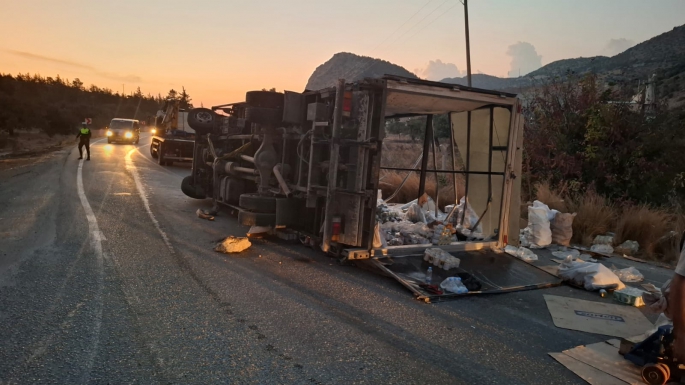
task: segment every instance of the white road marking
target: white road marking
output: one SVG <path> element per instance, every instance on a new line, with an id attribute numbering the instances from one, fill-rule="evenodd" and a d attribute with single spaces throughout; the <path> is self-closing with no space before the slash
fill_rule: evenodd
<path id="1" fill-rule="evenodd" d="M 77 189 L 80 200 L 86 214 L 86 218 L 88 222 L 90 244 L 96 255 L 97 271 L 97 293 L 95 299 L 95 314 L 94 337 L 93 342 L 87 353 L 87 359 L 84 373 L 80 382 L 85 383 L 89 382 L 90 374 L 99 346 L 101 323 L 102 325 L 102 314 L 103 308 L 102 295 L 104 284 L 104 276 L 103 251 L 101 241 L 105 238 L 98 226 L 97 220 L 85 194 L 83 182 L 82 172 L 84 160 L 82 158 L 79 162 L 77 174 Z"/>
<path id="2" fill-rule="evenodd" d="M 131 155 L 138 150 L 136 149 L 132 149 L 127 154 L 125 158 L 126 166 L 133 176 L 135 184 L 146 211 L 154 225 L 160 234 L 165 244 L 171 253 L 175 253 L 175 251 L 168 236 L 161 227 L 159 222 L 152 211 L 145 191 L 140 179 L 139 173 L 132 160 Z"/>

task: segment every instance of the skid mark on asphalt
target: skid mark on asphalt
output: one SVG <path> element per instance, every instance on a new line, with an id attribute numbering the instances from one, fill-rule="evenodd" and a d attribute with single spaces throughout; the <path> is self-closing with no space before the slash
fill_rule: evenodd
<path id="1" fill-rule="evenodd" d="M 99 346 L 100 331 L 102 323 L 102 312 L 103 305 L 102 298 L 102 294 L 104 286 L 104 262 L 103 251 L 101 242 L 104 238 L 100 230 L 94 213 L 89 203 L 84 191 L 82 172 L 84 160 L 82 159 L 79 163 L 77 174 L 77 189 L 80 200 L 86 214 L 86 218 L 88 222 L 91 246 L 95 252 L 97 265 L 97 292 L 95 300 L 95 305 L 94 334 L 93 341 L 88 348 L 86 366 L 81 381 L 83 384 L 89 382 L 90 373 L 92 369 L 95 357 L 97 353 Z"/>

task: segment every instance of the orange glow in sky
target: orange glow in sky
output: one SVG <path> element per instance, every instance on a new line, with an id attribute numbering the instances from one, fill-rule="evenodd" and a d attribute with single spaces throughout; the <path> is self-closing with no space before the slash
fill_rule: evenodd
<path id="1" fill-rule="evenodd" d="M 91 84 L 129 93 L 140 87 L 144 94 L 165 94 L 184 85 L 196 106 L 207 106 L 243 100 L 245 91 L 273 87 L 302 92 L 311 73 L 334 54 L 343 51 L 385 59 L 423 76 L 430 60 L 456 64 L 456 75 L 465 70 L 463 7 L 457 0 L 356 0 L 334 1 L 322 0 L 148 1 L 61 0 L 0 0 L 3 18 L 0 29 L 0 72 L 14 74 L 27 72 L 72 79 L 79 77 L 87 87 Z M 507 52 L 510 46 L 522 41 L 532 45 L 542 65 L 559 59 L 609 54 L 612 44 L 626 48 L 685 23 L 685 1 L 608 0 L 597 2 L 530 0 L 472 0 L 469 4 L 473 72 L 505 77 L 510 73 L 518 75 Z"/>

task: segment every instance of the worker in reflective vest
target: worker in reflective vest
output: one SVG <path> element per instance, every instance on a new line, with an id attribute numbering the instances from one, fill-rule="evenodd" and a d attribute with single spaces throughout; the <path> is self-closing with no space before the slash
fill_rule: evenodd
<path id="1" fill-rule="evenodd" d="M 91 136 L 91 132 L 86 123 L 82 123 L 82 127 L 77 135 L 77 137 L 79 140 L 78 148 L 79 152 L 79 159 L 83 159 L 83 155 L 82 150 L 83 146 L 85 146 L 87 154 L 86 160 L 90 160 L 90 152 L 89 143 Z"/>

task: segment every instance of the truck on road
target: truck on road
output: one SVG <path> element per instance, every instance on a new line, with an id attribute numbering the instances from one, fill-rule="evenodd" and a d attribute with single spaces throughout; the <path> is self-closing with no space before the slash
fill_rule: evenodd
<path id="1" fill-rule="evenodd" d="M 190 175 L 182 180 L 181 190 L 188 196 L 198 199 L 212 198 L 216 207 L 227 206 L 238 212 L 239 223 L 261 231 L 266 229 L 286 238 L 294 238 L 345 261 L 363 261 L 396 279 L 421 299 L 428 301 L 461 294 L 443 292 L 425 284 L 428 249 L 438 249 L 460 258 L 461 266 L 455 270 L 433 269 L 433 283 L 458 274 L 469 287 L 469 294 L 501 292 L 559 284 L 558 279 L 501 251 L 506 244 L 518 244 L 523 123 L 520 101 L 513 94 L 387 75 L 382 78 L 364 80 L 348 84 L 341 80 L 337 86 L 317 91 L 293 92 L 249 91 L 244 102 L 189 110 L 188 120 L 196 134 Z M 410 222 L 400 206 L 392 206 L 403 220 L 395 222 L 380 212 L 388 206 L 377 196 L 385 172 L 415 173 L 419 175 L 418 201 L 425 200 L 427 177 L 440 174 L 460 177 L 454 179 L 454 191 L 464 191 L 447 210 L 429 221 Z M 421 155 L 411 168 L 382 162 L 386 120 L 408 117 L 426 119 Z M 452 168 L 437 170 L 432 117 L 446 113 L 449 119 Z M 448 233 L 447 242 L 431 236 L 446 228 Z M 469 229 L 465 214 L 478 220 Z M 401 239 L 400 244 L 386 242 L 393 237 Z M 428 167 L 432 152 L 433 168 Z M 463 188 L 456 188 L 458 178 Z"/>
<path id="2" fill-rule="evenodd" d="M 180 101 L 175 99 L 167 99 L 163 106 L 158 112 L 155 120 L 155 124 L 151 131 L 153 134 L 150 146 L 150 154 L 161 165 L 171 165 L 175 162 L 192 162 L 195 136 L 195 132 L 189 124 L 188 119 L 188 112 L 184 111 L 179 108 Z"/>

